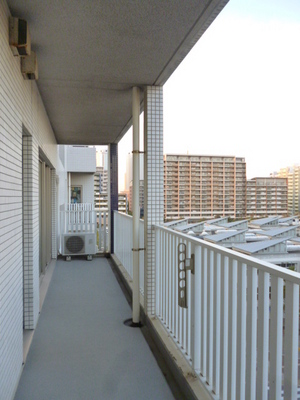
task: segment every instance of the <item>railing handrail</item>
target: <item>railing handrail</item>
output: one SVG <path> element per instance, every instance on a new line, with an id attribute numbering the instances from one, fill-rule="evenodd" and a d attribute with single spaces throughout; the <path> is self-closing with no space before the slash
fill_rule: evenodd
<path id="1" fill-rule="evenodd" d="M 174 236 L 188 240 L 195 245 L 200 245 L 210 249 L 217 251 L 221 255 L 230 257 L 241 263 L 246 264 L 252 267 L 274 275 L 283 279 L 289 280 L 291 282 L 300 285 L 300 274 L 297 272 L 277 266 L 269 262 L 258 259 L 218 245 L 211 243 L 201 239 L 190 236 L 190 235 L 179 232 L 161 225 L 155 224 L 154 228 L 166 231 L 172 233 Z"/>
<path id="2" fill-rule="evenodd" d="M 131 219 L 133 218 L 132 215 L 127 214 L 123 212 L 116 210 L 114 210 L 114 213 L 119 214 L 127 218 Z M 144 222 L 144 219 L 140 218 L 140 222 Z"/>

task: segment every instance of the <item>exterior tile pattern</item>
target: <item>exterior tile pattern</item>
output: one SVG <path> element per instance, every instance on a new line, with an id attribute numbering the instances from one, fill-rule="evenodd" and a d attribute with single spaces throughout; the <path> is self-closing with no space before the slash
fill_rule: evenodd
<path id="1" fill-rule="evenodd" d="M 145 149 L 144 164 L 144 185 L 145 201 L 144 224 L 145 230 L 144 234 L 145 240 L 145 258 L 144 262 L 145 268 L 145 310 L 149 316 L 155 314 L 155 281 L 156 277 L 155 270 L 155 235 L 152 226 L 155 224 L 159 224 L 163 223 L 164 213 L 164 172 L 163 149 L 163 88 L 160 86 L 149 86 L 145 88 L 144 97 L 144 116 L 145 120 L 144 125 L 144 145 Z"/>

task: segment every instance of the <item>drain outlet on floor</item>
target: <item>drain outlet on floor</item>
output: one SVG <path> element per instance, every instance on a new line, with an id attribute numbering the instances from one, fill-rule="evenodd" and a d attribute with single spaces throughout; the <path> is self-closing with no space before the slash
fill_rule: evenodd
<path id="1" fill-rule="evenodd" d="M 136 328 L 141 328 L 143 326 L 141 322 L 137 323 L 134 323 L 131 317 L 130 319 L 126 319 L 124 322 L 124 326 L 125 325 L 129 327 Z"/>

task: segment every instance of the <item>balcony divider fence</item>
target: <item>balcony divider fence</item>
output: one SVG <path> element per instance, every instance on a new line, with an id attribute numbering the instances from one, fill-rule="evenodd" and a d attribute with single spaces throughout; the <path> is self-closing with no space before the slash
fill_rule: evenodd
<path id="1" fill-rule="evenodd" d="M 110 249 L 110 238 L 109 231 L 110 227 L 109 216 L 109 210 L 107 209 L 97 209 L 99 208 L 95 209 L 97 221 L 97 241 L 96 241 L 98 248 L 98 253 L 109 253 Z"/>
<path id="2" fill-rule="evenodd" d="M 109 209 L 95 209 L 92 203 L 69 203 L 61 205 L 60 210 L 60 226 L 61 234 L 94 233 L 96 236 L 96 244 L 98 249 L 98 253 L 109 253 L 110 249 L 110 244 L 109 229 L 110 225 L 109 218 Z"/>
<path id="3" fill-rule="evenodd" d="M 155 226 L 156 242 L 156 315 L 172 339 L 214 399 L 300 399 L 298 388 L 299 293 L 300 278 L 299 274 L 207 242 L 177 232 L 163 226 Z M 132 266 L 132 242 L 132 221 L 130 217 L 115 212 L 115 238 L 116 254 L 130 275 Z M 184 263 L 178 250 L 182 243 L 186 246 L 185 258 L 190 259 L 194 257 L 194 274 L 182 267 Z M 182 294 L 186 295 L 186 308 L 182 308 Z M 139 246 L 144 247 L 141 241 Z"/>

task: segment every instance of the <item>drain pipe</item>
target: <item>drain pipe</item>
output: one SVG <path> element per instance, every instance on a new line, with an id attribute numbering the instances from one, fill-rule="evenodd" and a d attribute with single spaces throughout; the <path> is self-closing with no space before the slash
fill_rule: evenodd
<path id="1" fill-rule="evenodd" d="M 133 250 L 133 281 L 132 304 L 132 324 L 138 326 L 140 323 L 139 278 L 139 221 L 140 217 L 139 206 L 139 157 L 139 123 L 140 101 L 140 89 L 137 87 L 133 87 L 132 100 L 133 137 L 133 206 Z"/>
<path id="2" fill-rule="evenodd" d="M 71 172 L 69 172 L 68 177 L 68 203 L 71 203 Z"/>

